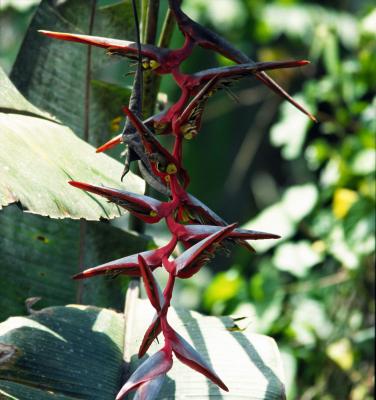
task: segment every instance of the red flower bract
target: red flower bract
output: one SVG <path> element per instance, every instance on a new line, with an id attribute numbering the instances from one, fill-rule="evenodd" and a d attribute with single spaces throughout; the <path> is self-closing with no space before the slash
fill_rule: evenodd
<path id="1" fill-rule="evenodd" d="M 76 280 L 103 274 L 121 274 L 141 277 L 149 300 L 155 311 L 155 315 L 143 338 L 139 351 L 139 358 L 144 355 L 158 335 L 162 334 L 165 342 L 164 347 L 140 365 L 120 390 L 116 399 L 122 399 L 129 391 L 135 391 L 135 399 L 154 399 L 158 394 L 166 374 L 172 366 L 173 352 L 180 361 L 204 375 L 224 390 L 229 390 L 219 377 L 194 348 L 169 325 L 167 316 L 176 279 L 192 277 L 203 265 L 213 257 L 218 249 L 236 243 L 253 250 L 247 240 L 278 239 L 276 234 L 237 228 L 235 224 L 229 224 L 202 202 L 187 192 L 189 177 L 183 166 L 183 142 L 194 138 L 200 130 L 202 116 L 207 102 L 213 93 L 234 81 L 249 76 L 254 76 L 263 83 L 313 119 L 312 115 L 294 100 L 266 74 L 266 70 L 304 66 L 309 62 L 304 60 L 292 61 L 254 62 L 224 39 L 189 18 L 181 9 L 179 0 L 169 0 L 169 5 L 179 27 L 186 39 L 182 48 L 173 50 L 142 44 L 139 49 L 135 42 L 77 34 L 41 31 L 46 36 L 105 48 L 111 54 L 119 54 L 132 59 L 142 58 L 142 67 L 158 74 L 170 73 L 181 90 L 180 99 L 166 111 L 142 121 L 130 107 L 124 107 L 123 111 L 135 129 L 132 135 L 120 134 L 98 148 L 97 152 L 104 151 L 123 142 L 139 157 L 141 172 L 144 167 L 157 184 L 160 192 L 168 196 L 165 202 L 148 196 L 131 193 L 127 191 L 74 181 L 69 182 L 72 186 L 103 197 L 123 208 L 146 223 L 154 224 L 164 219 L 172 237 L 165 246 L 120 258 L 86 270 L 74 276 Z M 180 64 L 188 58 L 196 45 L 213 50 L 238 64 L 233 66 L 209 69 L 190 74 L 180 72 Z M 168 281 L 162 293 L 152 271 L 161 266 L 168 272 Z M 172 150 L 163 147 L 157 138 L 157 134 L 173 134 L 174 144 Z M 179 257 L 173 258 L 173 252 L 178 240 L 187 248 Z"/>

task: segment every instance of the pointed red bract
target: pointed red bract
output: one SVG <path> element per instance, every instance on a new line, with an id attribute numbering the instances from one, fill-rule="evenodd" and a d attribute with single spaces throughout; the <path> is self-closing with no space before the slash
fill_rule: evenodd
<path id="1" fill-rule="evenodd" d="M 73 276 L 73 279 L 83 279 L 88 278 L 99 275 L 108 274 L 120 274 L 124 275 L 137 277 L 141 275 L 138 263 L 138 254 L 134 254 L 129 256 L 100 265 L 95 267 L 89 268 Z M 151 251 L 140 253 L 147 259 L 147 253 L 153 252 Z"/>
<path id="2" fill-rule="evenodd" d="M 156 399 L 159 393 L 166 376 L 165 374 L 161 374 L 152 380 L 145 382 L 138 387 L 133 398 L 133 400 L 152 400 Z"/>
<path id="3" fill-rule="evenodd" d="M 141 276 L 141 272 L 139 267 L 138 256 L 141 255 L 151 270 L 153 270 L 162 265 L 162 259 L 169 256 L 175 248 L 177 241 L 176 237 L 173 237 L 165 246 L 152 250 L 150 250 L 128 256 L 87 269 L 80 273 L 73 276 L 74 279 L 82 279 L 104 274 L 120 274 L 130 276 Z"/>
<path id="4" fill-rule="evenodd" d="M 115 399 L 120 400 L 131 391 L 135 391 L 134 400 L 156 400 L 167 371 L 172 367 L 172 352 L 182 362 L 210 379 L 224 390 L 229 390 L 211 367 L 190 344 L 169 326 L 167 317 L 176 278 L 187 278 L 198 272 L 205 262 L 214 256 L 216 251 L 235 242 L 253 251 L 247 240 L 275 239 L 280 236 L 269 233 L 236 228 L 236 224 L 230 225 L 207 206 L 186 191 L 190 179 L 183 165 L 183 141 L 193 139 L 198 132 L 206 103 L 213 93 L 244 77 L 254 76 L 267 86 L 290 102 L 313 119 L 315 118 L 293 99 L 263 71 L 275 69 L 298 67 L 308 64 L 307 60 L 264 62 L 254 62 L 219 36 L 190 19 L 180 8 L 181 0 L 169 0 L 170 7 L 185 38 L 182 48 L 173 50 L 121 40 L 77 34 L 41 31 L 46 36 L 105 48 L 111 54 L 118 54 L 140 61 L 142 68 L 161 74 L 170 73 L 181 90 L 181 97 L 168 109 L 143 121 L 136 115 L 142 115 L 141 101 L 138 96 L 141 90 L 132 92 L 129 108 L 124 106 L 124 111 L 133 127 L 127 122 L 122 133 L 98 148 L 97 152 L 105 151 L 123 142 L 126 147 L 126 158 L 124 175 L 128 172 L 131 161 L 138 161 L 139 170 L 147 183 L 170 200 L 164 202 L 150 197 L 121 190 L 74 181 L 68 182 L 73 186 L 101 196 L 127 210 L 135 216 L 148 223 L 155 223 L 165 218 L 172 238 L 168 244 L 160 248 L 131 255 L 86 270 L 74 276 L 76 280 L 103 274 L 124 274 L 130 276 L 141 276 L 148 298 L 156 313 L 144 336 L 138 352 L 139 357 L 143 356 L 160 333 L 164 336 L 166 346 L 139 366 L 122 388 Z M 232 66 L 208 69 L 191 74 L 182 73 L 179 66 L 189 56 L 196 45 L 212 49 L 237 63 Z M 168 279 L 162 294 L 152 270 L 163 265 L 168 273 Z M 174 142 L 171 151 L 160 143 L 156 135 L 173 133 Z M 178 240 L 188 249 L 176 259 L 169 259 Z"/>
<path id="5" fill-rule="evenodd" d="M 231 231 L 235 228 L 236 224 L 232 224 L 223 228 L 197 243 L 191 247 L 173 261 L 172 262 L 174 266 L 175 275 L 181 278 L 188 278 L 195 274 L 209 259 L 213 257 L 215 251 L 221 241 L 228 236 Z"/>
<path id="6" fill-rule="evenodd" d="M 211 49 L 212 50 L 239 64 L 249 63 L 253 63 L 254 61 L 237 49 L 229 42 L 212 31 L 202 26 L 190 18 L 181 10 L 180 1 L 173 0 L 169 0 L 170 7 L 176 19 L 178 25 L 183 34 L 202 47 Z M 255 73 L 257 79 L 258 79 L 276 93 L 284 98 L 309 117 L 311 120 L 316 121 L 315 117 L 301 105 L 296 101 L 282 88 L 271 78 L 263 71 Z"/>
<path id="7" fill-rule="evenodd" d="M 124 208 L 147 223 L 154 223 L 158 222 L 163 218 L 169 215 L 172 205 L 168 203 L 164 203 L 148 196 L 133 193 L 116 189 L 114 189 L 102 186 L 98 186 L 76 181 L 69 181 L 68 183 L 73 186 L 92 193 L 105 197 L 110 201 Z"/>
<path id="8" fill-rule="evenodd" d="M 165 348 L 164 348 L 153 355 L 140 365 L 123 386 L 117 395 L 116 400 L 122 399 L 126 394 L 145 382 L 147 382 L 157 378 L 158 376 L 163 375 L 171 369 L 172 363 L 172 356 L 170 351 Z"/>
<path id="9" fill-rule="evenodd" d="M 146 292 L 151 303 L 156 310 L 160 311 L 164 303 L 164 299 L 161 291 L 156 280 L 155 279 L 149 267 L 146 263 L 144 258 L 140 255 L 138 255 L 138 260 L 140 269 L 144 284 Z"/>
<path id="10" fill-rule="evenodd" d="M 289 60 L 287 61 L 257 62 L 258 63 L 241 64 L 223 67 L 219 67 L 201 71 L 191 75 L 187 76 L 185 88 L 186 87 L 192 90 L 198 87 L 201 89 L 202 85 L 215 79 L 217 84 L 221 84 L 223 82 L 235 81 L 243 77 L 246 77 L 254 74 L 258 71 L 300 67 L 309 64 L 309 61 L 305 60 Z"/>
<path id="11" fill-rule="evenodd" d="M 80 43 L 90 45 L 107 49 L 109 51 L 124 55 L 131 58 L 138 58 L 138 51 L 137 44 L 131 41 L 95 36 L 70 33 L 39 30 L 38 32 L 46 36 L 56 39 Z M 141 47 L 141 52 L 142 56 L 161 62 L 163 61 L 163 57 L 170 52 L 170 50 L 156 47 L 152 45 L 144 44 Z"/>
<path id="12" fill-rule="evenodd" d="M 121 143 L 122 141 L 122 134 L 120 134 L 113 138 L 108 141 L 96 149 L 96 153 L 98 153 L 103 152 L 115 147 Z"/>
<path id="13" fill-rule="evenodd" d="M 160 316 L 157 313 L 154 317 L 152 322 L 145 333 L 141 344 L 138 353 L 138 357 L 140 358 L 144 356 L 152 343 L 162 331 Z"/>
<path id="14" fill-rule="evenodd" d="M 226 221 L 219 216 L 212 210 L 207 206 L 191 194 L 187 194 L 187 197 L 185 198 L 183 203 L 186 209 L 200 222 L 204 224 L 213 225 L 223 226 L 227 225 Z"/>
<path id="15" fill-rule="evenodd" d="M 171 155 L 158 141 L 154 136 L 154 135 L 148 128 L 128 107 L 124 107 L 123 110 L 139 133 L 150 161 L 154 168 L 155 174 L 164 177 L 171 174 L 177 174 L 184 187 L 187 187 L 189 183 L 189 177 L 185 169 L 181 167 L 181 162 Z M 169 173 L 169 167 L 171 170 Z"/>
<path id="16" fill-rule="evenodd" d="M 230 391 L 227 387 L 223 382 L 213 370 L 205 361 L 200 355 L 185 339 L 176 332 L 171 336 L 172 347 L 173 351 L 178 359 L 182 362 L 187 365 L 191 368 L 201 373 L 211 380 L 221 388 L 226 391 Z"/>
<path id="17" fill-rule="evenodd" d="M 207 101 L 211 96 L 218 88 L 216 76 L 212 78 L 212 79 L 208 81 L 192 99 L 173 122 L 173 129 L 175 133 L 179 133 L 183 134 L 185 138 L 191 139 L 197 134 L 201 126 L 201 121 L 204 110 L 204 107 Z"/>

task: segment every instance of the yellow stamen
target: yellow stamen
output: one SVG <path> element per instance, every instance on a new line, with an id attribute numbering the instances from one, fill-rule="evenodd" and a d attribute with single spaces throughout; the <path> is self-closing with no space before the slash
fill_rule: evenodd
<path id="1" fill-rule="evenodd" d="M 194 138 L 197 134 L 197 130 L 191 129 L 193 130 L 191 130 L 184 134 L 184 138 L 187 140 L 190 140 Z"/>
<path id="2" fill-rule="evenodd" d="M 150 68 L 150 64 L 148 60 L 143 60 L 142 65 L 142 67 L 146 70 L 148 70 Z"/>
<path id="3" fill-rule="evenodd" d="M 152 70 L 156 69 L 161 65 L 155 60 L 151 60 L 150 63 L 150 67 Z"/>
<path id="4" fill-rule="evenodd" d="M 169 175 L 174 174 L 177 172 L 177 168 L 175 164 L 171 163 L 167 165 L 166 170 L 166 171 Z"/>
<path id="5" fill-rule="evenodd" d="M 181 213 L 181 222 L 184 222 L 185 223 L 190 221 L 190 219 L 188 211 L 185 209 L 183 209 Z"/>
<path id="6" fill-rule="evenodd" d="M 154 121 L 153 125 L 155 130 L 160 131 L 164 130 L 167 126 L 167 124 L 166 123 L 162 123 L 157 121 Z"/>
<path id="7" fill-rule="evenodd" d="M 180 127 L 182 133 L 184 134 L 191 130 L 193 128 L 191 124 L 188 123 L 183 125 L 182 124 L 181 129 Z"/>
<path id="8" fill-rule="evenodd" d="M 151 217 L 155 217 L 159 214 L 155 211 L 153 210 L 152 211 L 151 210 L 149 214 Z"/>

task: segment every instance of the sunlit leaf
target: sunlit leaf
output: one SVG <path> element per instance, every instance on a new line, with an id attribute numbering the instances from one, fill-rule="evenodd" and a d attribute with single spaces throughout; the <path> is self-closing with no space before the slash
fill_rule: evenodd
<path id="1" fill-rule="evenodd" d="M 280 121 L 273 125 L 270 134 L 272 144 L 276 147 L 282 147 L 281 153 L 284 158 L 289 160 L 297 158 L 301 154 L 307 131 L 311 123 L 299 110 L 291 108 L 286 102 L 281 105 L 281 117 Z M 300 103 L 305 104 L 304 100 L 302 96 L 295 96 L 295 99 Z M 310 106 L 306 108 L 312 109 L 312 107 Z"/>
<path id="2" fill-rule="evenodd" d="M 333 207 L 332 205 L 333 213 L 336 218 L 340 219 L 345 217 L 352 205 L 356 202 L 358 198 L 358 194 L 354 191 L 349 189 L 343 188 L 339 188 L 334 192 L 333 203 Z"/>
<path id="3" fill-rule="evenodd" d="M 315 251 L 312 246 L 308 241 L 300 241 L 296 243 L 290 242 L 284 243 L 277 247 L 273 258 L 273 262 L 276 267 L 282 271 L 286 271 L 297 277 L 301 278 L 306 276 L 311 268 L 321 262 L 323 258 L 322 255 Z"/>
<path id="4" fill-rule="evenodd" d="M 204 398 L 219 396 L 224 399 L 230 399 L 244 397 L 250 400 L 269 399 L 279 399 L 284 397 L 280 366 L 280 358 L 273 340 L 267 337 L 253 333 L 252 328 L 244 331 L 230 331 L 234 323 L 231 317 L 210 317 L 201 315 L 195 312 L 172 308 L 169 312 L 169 322 L 186 341 L 190 343 L 201 356 L 216 372 L 229 388 L 229 393 L 224 392 L 202 375 L 176 360 L 172 368 L 167 374 L 167 378 L 159 395 L 161 399 L 183 396 L 191 397 Z M 133 318 L 132 335 L 130 342 L 130 349 L 131 354 L 137 353 L 141 338 L 138 332 L 144 332 L 154 315 L 154 310 L 146 300 L 138 300 L 136 316 L 142 314 L 143 318 Z M 147 355 L 153 354 L 162 347 L 154 341 Z M 141 361 L 135 356 L 132 360 L 131 370 L 134 371 Z"/>
<path id="5" fill-rule="evenodd" d="M 91 307 L 74 306 L 48 308 L 30 317 L 13 317 L 0 324 L 0 343 L 15 346 L 15 355 L 1 364 L 0 373 L 0 397 L 7 399 L 32 400 L 47 399 L 72 400 L 86 398 L 101 400 L 113 400 L 121 384 L 122 370 L 123 328 L 124 323 L 121 315 L 113 311 Z"/>
<path id="6" fill-rule="evenodd" d="M 327 348 L 326 351 L 329 357 L 339 365 L 344 371 L 348 371 L 352 368 L 354 361 L 354 354 L 351 343 L 348 338 L 344 338 L 330 344 Z"/>
<path id="7" fill-rule="evenodd" d="M 217 274 L 209 285 L 206 289 L 204 293 L 203 302 L 206 309 L 211 310 L 211 312 L 218 312 L 220 307 L 227 301 L 237 296 L 244 284 L 244 280 L 243 279 L 236 270 L 231 270 L 226 272 Z"/>
<path id="8" fill-rule="evenodd" d="M 273 241 L 267 241 L 252 243 L 256 250 L 261 252 L 280 244 L 282 240 L 286 240 L 295 233 L 297 224 L 312 211 L 318 199 L 318 192 L 316 186 L 310 182 L 304 185 L 293 186 L 288 189 L 283 196 L 281 201 L 265 209 L 255 218 L 241 227 L 249 230 L 252 226 L 256 226 L 261 230 L 268 229 L 281 236 L 281 240 Z"/>
<path id="9" fill-rule="evenodd" d="M 355 156 L 355 157 L 352 163 L 352 169 L 355 174 L 364 175 L 374 172 L 376 164 L 376 150 L 374 149 L 365 149 L 361 151 Z"/>
<path id="10" fill-rule="evenodd" d="M 18 92 L 6 76 L 4 72 L 0 69 L 0 83 L 6 94 L 0 102 L 0 170 L 1 174 L 0 187 L 0 207 L 17 202 L 21 204 L 23 208 L 33 213 L 56 218 L 83 218 L 91 220 L 98 220 L 102 218 L 110 219 L 121 215 L 119 208 L 100 199 L 95 198 L 71 187 L 67 182 L 72 179 L 82 180 L 111 186 L 119 188 L 123 187 L 138 193 L 144 191 L 144 181 L 132 174 L 127 176 L 123 185 L 119 184 L 123 168 L 120 163 L 104 155 L 97 155 L 94 148 L 79 138 L 68 128 L 34 107 Z"/>
<path id="11" fill-rule="evenodd" d="M 72 305 L 65 307 L 53 307 L 45 309 L 29 317 L 13 317 L 0 324 L 0 339 L 2 355 L 6 354 L 0 369 L 0 397 L 5 399 L 30 400 L 76 400 L 80 399 L 113 400 L 123 384 L 124 316 L 111 311 L 97 308 Z M 235 332 L 228 329 L 234 324 L 230 317 L 219 318 L 203 316 L 197 313 L 170 308 L 169 320 L 179 333 L 200 355 L 210 366 L 214 365 L 217 372 L 230 388 L 229 394 L 222 391 L 204 376 L 192 370 L 176 359 L 161 389 L 159 399 L 185 397 L 206 398 L 210 396 L 221 396 L 224 400 L 243 397 L 252 400 L 279 400 L 284 397 L 284 390 L 281 360 L 274 340 L 268 337 L 255 334 L 248 330 Z M 128 338 L 126 351 L 131 357 L 129 376 L 146 360 L 137 359 L 137 351 L 142 335 L 154 311 L 147 300 L 137 300 L 133 310 L 134 320 L 126 319 Z M 152 364 L 162 345 L 154 342 L 145 365 Z"/>
<path id="12" fill-rule="evenodd" d="M 323 340 L 327 339 L 333 330 L 333 326 L 325 311 L 323 304 L 315 300 L 307 298 L 296 298 L 295 304 L 295 309 L 293 313 L 292 322 L 290 327 L 295 335 L 295 340 L 299 343 L 307 346 L 315 344 L 317 337 Z"/>

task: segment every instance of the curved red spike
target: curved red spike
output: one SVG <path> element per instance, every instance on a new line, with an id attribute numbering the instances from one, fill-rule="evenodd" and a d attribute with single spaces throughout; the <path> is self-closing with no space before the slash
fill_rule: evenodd
<path id="1" fill-rule="evenodd" d="M 152 343 L 158 336 L 161 332 L 162 330 L 160 317 L 157 313 L 154 317 L 152 322 L 145 333 L 141 344 L 138 353 L 138 358 L 140 358 L 144 356 Z"/>
<path id="2" fill-rule="evenodd" d="M 96 149 L 96 153 L 98 153 L 103 152 L 115 147 L 121 143 L 122 141 L 122 134 L 120 134 L 115 137 L 111 139 Z"/>
<path id="3" fill-rule="evenodd" d="M 110 201 L 124 208 L 139 218 L 148 223 L 155 223 L 159 221 L 164 217 L 169 214 L 171 206 L 172 208 L 174 206 L 169 203 L 164 203 L 151 197 L 116 189 L 100 186 L 88 184 L 83 182 L 73 181 L 69 181 L 68 183 L 73 186 L 86 191 L 105 197 Z"/>
<path id="4" fill-rule="evenodd" d="M 139 253 L 138 257 L 138 261 L 145 288 L 145 290 L 152 305 L 157 311 L 160 311 L 164 304 L 164 299 L 161 291 L 158 284 L 153 275 L 150 268 L 146 263 L 145 259 Z"/>
<path id="5" fill-rule="evenodd" d="M 171 335 L 172 347 L 173 351 L 178 359 L 182 362 L 187 365 L 191 368 L 201 373 L 211 380 L 216 384 L 222 389 L 229 392 L 229 389 L 208 364 L 201 356 L 184 338 L 174 331 Z"/>
<path id="6" fill-rule="evenodd" d="M 222 228 L 219 231 L 215 232 L 206 238 L 197 243 L 191 247 L 173 261 L 175 265 L 175 275 L 181 278 L 189 278 L 199 270 L 207 260 L 213 256 L 217 246 L 222 240 L 228 236 L 231 231 L 235 228 L 236 224 L 232 224 Z"/>
<path id="7" fill-rule="evenodd" d="M 110 51 L 123 54 L 133 58 L 137 56 L 138 52 L 137 44 L 135 42 L 110 38 L 95 36 L 62 32 L 58 32 L 43 30 L 39 30 L 38 32 L 46 36 L 56 39 L 80 43 L 94 46 L 104 48 Z M 147 44 L 141 44 L 141 52 L 142 56 L 161 62 L 164 55 L 169 53 L 170 50 L 161 48 Z"/>
<path id="8" fill-rule="evenodd" d="M 143 383 L 151 381 L 155 379 L 159 376 L 163 375 L 171 369 L 172 365 L 172 356 L 171 351 L 169 351 L 165 348 L 163 348 L 145 361 L 140 365 L 123 386 L 117 395 L 115 400 L 120 400 L 129 392 L 143 384 Z"/>

